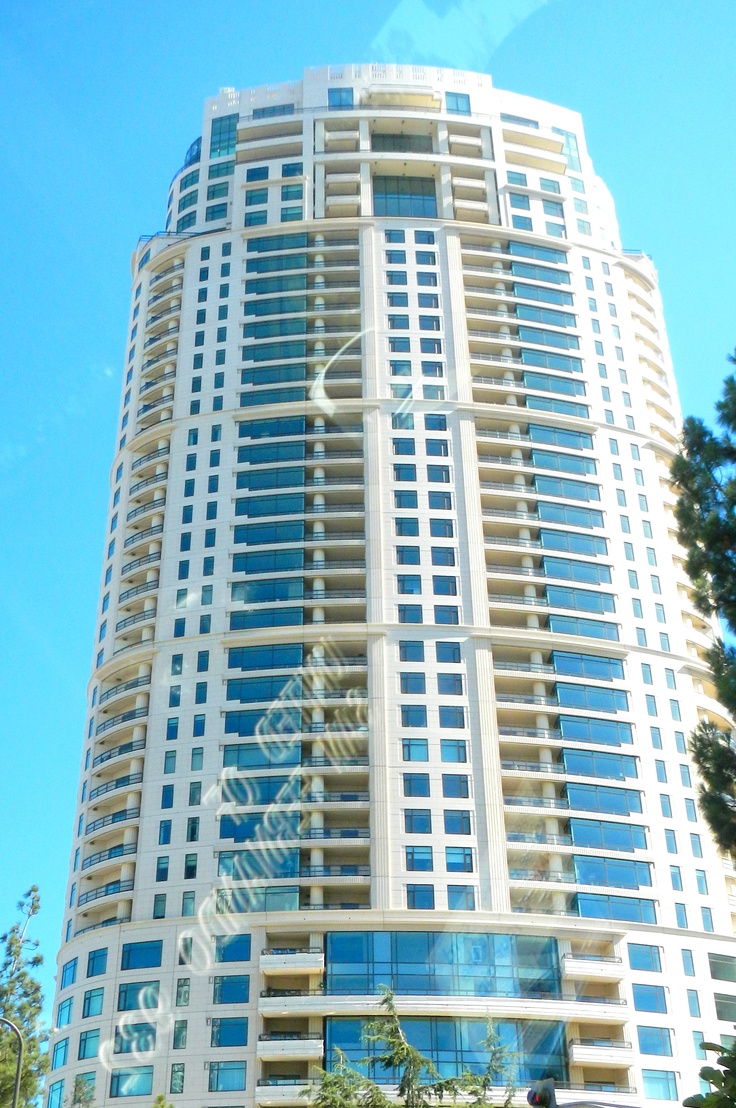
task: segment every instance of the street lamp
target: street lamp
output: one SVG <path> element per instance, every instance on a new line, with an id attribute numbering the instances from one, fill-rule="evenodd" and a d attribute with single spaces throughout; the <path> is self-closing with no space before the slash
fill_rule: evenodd
<path id="1" fill-rule="evenodd" d="M 16 1070 L 12 1102 L 11 1108 L 17 1108 L 20 1091 L 21 1076 L 23 1052 L 23 1040 L 19 1028 L 11 1021 L 4 1017 L 0 1016 L 0 1023 L 5 1024 L 14 1033 L 17 1038 L 18 1044 Z"/>

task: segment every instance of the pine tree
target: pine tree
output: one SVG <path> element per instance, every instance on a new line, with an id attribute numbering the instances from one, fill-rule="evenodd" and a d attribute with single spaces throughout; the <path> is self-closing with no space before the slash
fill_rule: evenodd
<path id="1" fill-rule="evenodd" d="M 671 475 L 680 492 L 675 512 L 678 525 L 678 539 L 687 552 L 685 568 L 693 583 L 695 608 L 706 616 L 719 615 L 736 635 L 736 376 L 730 375 L 724 382 L 723 396 L 716 406 L 717 420 L 723 433 L 715 435 L 702 420 L 690 417 L 684 421 L 682 452 L 674 459 Z M 730 732 L 721 730 L 712 723 L 700 723 L 691 736 L 690 749 L 702 782 L 698 787 L 698 797 L 701 810 L 720 848 L 727 853 L 736 854 L 736 746 Z M 719 639 L 706 655 L 718 697 L 729 713 L 736 716 L 736 650 Z M 736 365 L 736 356 L 728 359 Z"/>
<path id="2" fill-rule="evenodd" d="M 41 1050 L 49 1036 L 41 1021 L 43 999 L 39 983 L 33 974 L 42 963 L 42 957 L 37 951 L 38 941 L 26 937 L 27 926 L 40 909 L 38 889 L 34 884 L 17 905 L 21 917 L 0 940 L 4 944 L 0 973 L 0 1014 L 17 1026 L 23 1039 L 23 1060 L 19 1106 L 30 1106 L 39 1093 L 48 1064 L 47 1056 Z M 0 1104 L 11 1105 L 16 1070 L 17 1042 L 15 1035 L 4 1025 L 0 1025 Z"/>
<path id="3" fill-rule="evenodd" d="M 386 1078 L 385 1087 L 396 1086 L 400 1103 L 407 1108 L 436 1108 L 437 1103 L 461 1101 L 470 1108 L 480 1108 L 498 1103 L 499 1077 L 505 1083 L 504 1108 L 509 1108 L 515 1091 L 512 1079 L 512 1056 L 500 1044 L 489 1020 L 488 1034 L 483 1045 L 488 1051 L 488 1062 L 482 1074 L 476 1074 L 466 1069 L 458 1077 L 442 1078 L 432 1061 L 410 1044 L 400 1022 L 392 992 L 385 988 L 381 1006 L 385 1013 L 367 1022 L 363 1034 L 363 1041 L 372 1053 L 360 1063 L 372 1072 L 382 1071 Z M 337 1050 L 335 1066 L 329 1071 L 322 1071 L 319 1081 L 306 1092 L 312 1108 L 395 1108 L 396 1101 L 385 1092 L 381 1084 L 351 1066 L 343 1053 Z"/>

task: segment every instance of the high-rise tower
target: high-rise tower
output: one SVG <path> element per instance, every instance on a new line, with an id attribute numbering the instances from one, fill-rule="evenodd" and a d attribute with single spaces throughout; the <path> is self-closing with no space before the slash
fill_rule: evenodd
<path id="1" fill-rule="evenodd" d="M 379 985 L 391 986 L 408 1030 L 446 1073 L 481 1059 L 486 1016 L 516 1055 L 519 1083 L 552 1074 L 568 1099 L 677 1100 L 696 1089 L 702 1039 L 732 1034 L 736 1002 L 731 876 L 697 811 L 686 735 L 701 717 L 727 727 L 703 658 L 713 630 L 696 612 L 676 541 L 668 468 L 677 446 L 679 413 L 655 273 L 645 254 L 622 251 L 611 197 L 593 171 L 577 113 L 494 88 L 488 76 L 410 66 L 362 65 L 306 71 L 302 81 L 239 92 L 228 88 L 206 104 L 203 130 L 170 185 L 165 231 L 141 242 L 132 261 L 132 304 L 92 680 L 59 973 L 47 1108 L 61 1108 L 78 1078 L 93 1085 L 97 1105 L 126 1096 L 145 1106 L 160 1091 L 182 1106 L 298 1106 L 306 1080 L 339 1049 L 361 1058 L 360 1021 L 377 1010 Z"/>

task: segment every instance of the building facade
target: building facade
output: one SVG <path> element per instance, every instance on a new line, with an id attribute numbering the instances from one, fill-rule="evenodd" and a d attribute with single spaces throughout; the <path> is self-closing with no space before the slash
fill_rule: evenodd
<path id="1" fill-rule="evenodd" d="M 577 113 L 495 88 L 487 75 L 414 67 L 368 66 L 307 70 L 300 82 L 221 94 L 206 103 L 203 129 L 169 188 L 165 231 L 141 242 L 132 261 L 132 298 L 93 668 L 54 1014 L 47 1108 L 93 1087 L 97 1105 L 124 1097 L 145 1106 L 161 1091 L 177 1106 L 299 1105 L 307 1080 L 337 1057 L 362 1058 L 361 1027 L 390 986 L 409 1033 L 445 1074 L 483 1063 L 488 1018 L 515 1059 L 517 1083 L 554 1075 L 561 1100 L 674 1101 L 697 1090 L 702 1040 L 731 1035 L 736 1014 L 735 877 L 724 867 L 698 811 L 686 736 L 702 717 L 728 727 L 703 660 L 714 630 L 695 610 L 676 537 L 669 466 L 678 444 L 679 408 L 654 268 L 646 254 L 622 250 L 611 196 L 593 170 Z"/>

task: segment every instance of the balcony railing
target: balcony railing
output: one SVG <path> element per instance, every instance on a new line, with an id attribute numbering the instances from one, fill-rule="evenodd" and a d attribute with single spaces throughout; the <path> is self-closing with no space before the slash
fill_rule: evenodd
<path id="1" fill-rule="evenodd" d="M 100 706 L 114 696 L 127 691 L 142 687 L 149 686 L 152 678 L 148 675 L 144 675 L 119 684 L 107 690 L 100 695 L 99 702 Z"/>
<path id="2" fill-rule="evenodd" d="M 145 582 L 137 586 L 128 589 L 120 593 L 117 603 L 121 604 L 139 595 L 148 593 L 155 590 L 159 587 L 159 578 L 155 580 Z"/>
<path id="3" fill-rule="evenodd" d="M 130 487 L 129 494 L 131 497 L 144 489 L 153 485 L 166 483 L 168 473 L 163 474 L 156 474 L 140 481 Z"/>
<path id="4" fill-rule="evenodd" d="M 121 576 L 129 573 L 143 566 L 160 561 L 161 557 L 161 552 L 154 552 L 135 559 L 125 564 L 121 569 Z"/>
<path id="5" fill-rule="evenodd" d="M 164 508 L 166 503 L 165 497 L 150 501 L 128 512 L 125 522 L 129 522 L 151 511 Z"/>
<path id="6" fill-rule="evenodd" d="M 118 746 L 102 753 L 95 758 L 92 763 L 92 767 L 94 768 L 113 759 L 146 747 L 146 739 L 138 739 Z"/>
<path id="7" fill-rule="evenodd" d="M 79 895 L 78 902 L 79 907 L 92 901 L 108 896 L 115 895 L 133 890 L 134 886 L 133 880 L 119 881 L 111 882 L 104 886 Z"/>
<path id="8" fill-rule="evenodd" d="M 96 799 L 111 792 L 138 784 L 143 780 L 143 774 L 139 772 L 124 776 L 103 784 L 92 790 L 89 795 L 89 800 L 91 801 Z"/>
<path id="9" fill-rule="evenodd" d="M 122 810 L 100 818 L 86 825 L 85 830 L 85 834 L 89 834 L 102 828 L 110 825 L 129 820 L 138 818 L 140 815 L 140 808 L 133 808 Z"/>
<path id="10" fill-rule="evenodd" d="M 121 844 L 107 850 L 98 852 L 85 858 L 82 862 L 81 869 L 84 870 L 103 861 L 111 860 L 132 854 L 137 853 L 137 844 Z"/>
<path id="11" fill-rule="evenodd" d="M 149 609 L 137 613 L 117 622 L 115 628 L 116 632 L 156 617 L 156 609 Z"/>
<path id="12" fill-rule="evenodd" d="M 114 727 L 120 724 L 129 722 L 133 720 L 142 718 L 148 715 L 148 706 L 142 706 L 116 715 L 104 721 L 97 726 L 95 734 L 99 736 Z"/>
<path id="13" fill-rule="evenodd" d="M 135 533 L 127 538 L 124 543 L 124 550 L 136 544 L 145 540 L 161 534 L 163 531 L 163 524 L 156 524 L 145 530 Z"/>
<path id="14" fill-rule="evenodd" d="M 132 464 L 131 471 L 134 471 L 149 462 L 165 456 L 169 455 L 170 451 L 170 447 L 166 445 L 136 459 Z M 131 494 L 133 490 L 131 487 Z"/>

